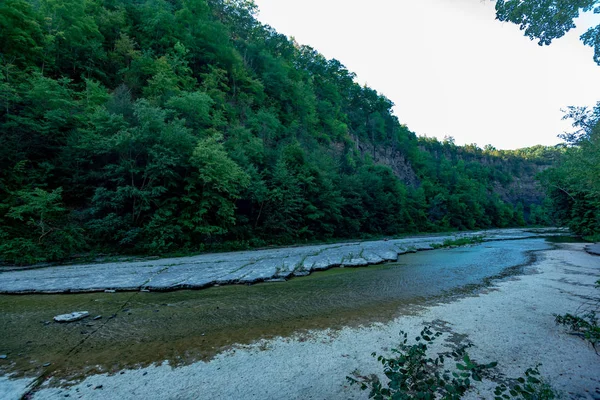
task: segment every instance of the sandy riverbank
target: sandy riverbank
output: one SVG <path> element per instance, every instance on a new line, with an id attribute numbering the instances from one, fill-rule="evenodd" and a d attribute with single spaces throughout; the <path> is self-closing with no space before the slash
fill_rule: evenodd
<path id="1" fill-rule="evenodd" d="M 583 303 L 600 295 L 592 284 L 600 278 L 600 257 L 585 253 L 581 244 L 560 244 L 557 249 L 540 252 L 538 262 L 527 269 L 527 274 L 501 282 L 480 295 L 420 310 L 414 315 L 399 318 L 389 323 L 360 328 L 346 328 L 339 331 L 318 331 L 298 337 L 274 339 L 231 350 L 208 362 L 199 362 L 179 368 L 164 365 L 135 370 L 127 370 L 115 375 L 94 375 L 68 388 L 50 387 L 47 383 L 34 395 L 34 399 L 82 398 L 87 399 L 128 399 L 133 398 L 156 399 L 338 399 L 365 398 L 367 394 L 347 385 L 344 377 L 357 369 L 364 375 L 381 372 L 381 366 L 369 355 L 373 350 L 383 354 L 396 344 L 400 329 L 416 335 L 425 323 L 433 322 L 447 333 L 443 337 L 457 339 L 463 335 L 476 345 L 469 352 L 477 361 L 499 361 L 499 372 L 511 377 L 521 375 L 526 368 L 542 363 L 541 372 L 565 398 L 600 399 L 600 357 L 581 339 L 568 334 L 565 329 L 554 324 L 553 313 L 573 312 Z M 474 393 L 475 397 L 489 398 L 489 393 Z"/>

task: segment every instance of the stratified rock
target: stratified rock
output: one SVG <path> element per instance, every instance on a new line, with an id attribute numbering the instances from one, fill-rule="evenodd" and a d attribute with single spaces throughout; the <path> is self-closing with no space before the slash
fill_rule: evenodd
<path id="1" fill-rule="evenodd" d="M 80 320 L 89 316 L 89 312 L 85 311 L 79 311 L 68 314 L 64 314 L 60 315 L 54 317 L 54 321 L 59 322 L 71 322 L 75 321 Z"/>
<path id="2" fill-rule="evenodd" d="M 590 254 L 595 255 L 600 255 L 600 243 L 596 243 L 596 244 L 587 245 L 585 248 L 585 251 Z"/>
<path id="3" fill-rule="evenodd" d="M 238 252 L 207 254 L 186 257 L 151 260 L 75 265 L 4 271 L 0 275 L 0 294 L 98 292 L 115 293 L 127 291 L 160 291 L 184 289 L 198 289 L 213 286 L 244 283 L 250 284 L 274 278 L 285 278 L 308 275 L 312 271 L 322 270 L 338 266 L 355 267 L 397 260 L 398 255 L 431 248 L 463 237 L 483 237 L 483 241 L 518 239 L 563 235 L 569 232 L 553 228 L 552 230 L 502 229 L 455 234 L 411 237 L 373 241 L 349 242 Z"/>

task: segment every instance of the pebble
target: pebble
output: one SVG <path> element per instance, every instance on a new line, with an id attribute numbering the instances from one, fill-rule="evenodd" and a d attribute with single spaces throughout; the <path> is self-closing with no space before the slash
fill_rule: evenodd
<path id="1" fill-rule="evenodd" d="M 94 320 L 98 320 L 102 318 L 102 315 L 97 315 L 99 316 L 96 316 L 92 319 Z"/>
<path id="2" fill-rule="evenodd" d="M 47 367 L 51 365 L 51 363 L 46 363 L 41 366 L 43 367 Z"/>
<path id="3" fill-rule="evenodd" d="M 7 359 L 7 355 L 3 354 L 1 356 L 0 354 L 0 359 Z"/>

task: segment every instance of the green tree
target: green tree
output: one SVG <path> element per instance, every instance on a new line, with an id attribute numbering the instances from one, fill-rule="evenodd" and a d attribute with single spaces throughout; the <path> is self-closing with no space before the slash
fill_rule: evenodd
<path id="1" fill-rule="evenodd" d="M 600 2 L 596 0 L 572 0 L 568 1 L 556 0 L 496 0 L 496 15 L 498 20 L 511 22 L 517 24 L 531 40 L 538 39 L 539 45 L 549 45 L 555 39 L 562 37 L 570 30 L 576 27 L 574 20 L 583 12 L 600 12 Z M 600 24 L 581 35 L 581 39 L 585 44 L 594 48 L 594 61 L 600 65 Z"/>
<path id="2" fill-rule="evenodd" d="M 2 62 L 5 67 L 12 64 L 17 64 L 22 66 L 26 66 L 38 62 L 42 51 L 44 39 L 41 28 L 39 15 L 35 13 L 34 9 L 29 2 L 22 0 L 5 0 L 0 5 L 0 51 Z"/>
<path id="3" fill-rule="evenodd" d="M 62 197 L 62 187 L 49 192 L 39 188 L 19 190 L 12 197 L 12 204 L 4 216 L 0 236 L 2 240 L 0 247 L 0 254 L 5 260 L 17 263 L 31 263 L 49 260 L 53 261 L 63 259 L 84 248 L 85 244 L 81 229 L 69 221 L 68 214 L 63 204 Z M 6 204 L 1 208 L 7 208 Z"/>
<path id="4" fill-rule="evenodd" d="M 224 235 L 235 223 L 235 200 L 239 198 L 242 191 L 249 183 L 249 179 L 247 175 L 227 154 L 219 136 L 214 136 L 198 141 L 190 160 L 192 171 L 190 175 L 185 179 L 184 196 L 182 200 L 184 204 L 179 221 L 182 227 L 190 232 L 194 238 L 201 240 L 214 235 Z"/>

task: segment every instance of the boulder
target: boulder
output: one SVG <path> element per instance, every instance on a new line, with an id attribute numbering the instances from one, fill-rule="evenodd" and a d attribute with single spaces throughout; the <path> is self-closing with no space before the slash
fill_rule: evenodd
<path id="1" fill-rule="evenodd" d="M 71 322 L 75 321 L 80 320 L 89 316 L 89 312 L 85 311 L 78 311 L 67 314 L 58 315 L 54 317 L 54 321 L 59 322 Z"/>

